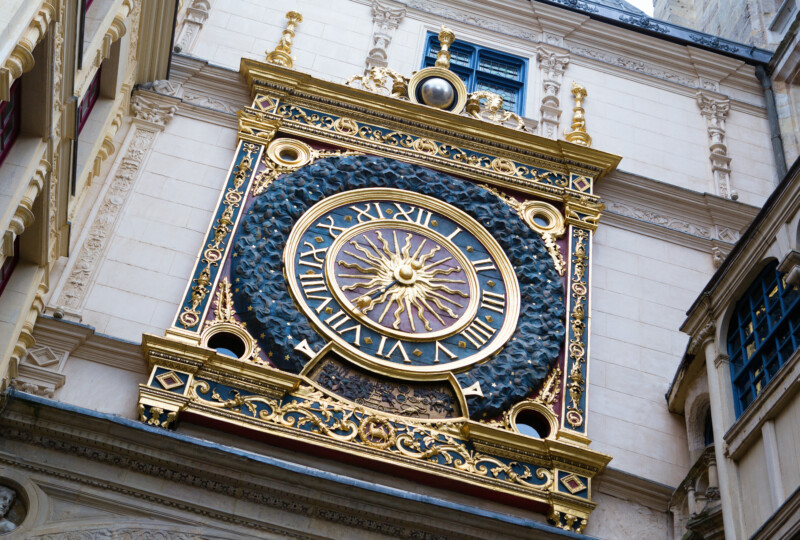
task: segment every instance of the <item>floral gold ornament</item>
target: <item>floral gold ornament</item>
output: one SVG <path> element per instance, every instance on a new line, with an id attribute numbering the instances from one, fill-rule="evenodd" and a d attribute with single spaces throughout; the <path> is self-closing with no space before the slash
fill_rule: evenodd
<path id="1" fill-rule="evenodd" d="M 293 68 L 293 60 L 291 56 L 291 50 L 297 25 L 302 22 L 303 18 L 301 14 L 295 11 L 291 11 L 286 13 L 287 25 L 275 50 L 271 52 L 266 52 L 266 61 L 278 65 L 288 68 Z"/>
<path id="2" fill-rule="evenodd" d="M 568 132 L 565 131 L 565 139 L 572 143 L 587 147 L 591 146 L 591 138 L 588 134 L 586 128 L 585 112 L 583 108 L 583 101 L 587 95 L 586 89 L 580 84 L 573 82 L 571 92 L 574 98 L 575 104 L 573 111 L 573 117 L 571 127 L 572 131 Z"/>
<path id="3" fill-rule="evenodd" d="M 350 151 L 330 151 L 314 149 L 307 144 L 296 139 L 280 138 L 272 141 L 268 147 L 262 161 L 263 168 L 255 176 L 252 190 L 253 196 L 261 193 L 280 175 L 297 169 L 311 163 L 320 158 L 347 155 L 356 155 L 360 152 Z"/>

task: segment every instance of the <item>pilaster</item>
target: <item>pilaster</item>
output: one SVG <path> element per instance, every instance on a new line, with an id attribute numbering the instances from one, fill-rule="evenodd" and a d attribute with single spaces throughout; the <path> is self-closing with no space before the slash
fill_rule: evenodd
<path id="1" fill-rule="evenodd" d="M 183 20 L 179 22 L 179 26 L 176 35 L 175 44 L 173 48 L 174 52 L 186 54 L 190 54 L 196 43 L 199 34 L 202 29 L 203 25 L 208 17 L 212 6 L 211 0 L 194 0 L 190 6 L 185 11 Z"/>
<path id="2" fill-rule="evenodd" d="M 725 198 L 738 198 L 731 189 L 730 180 L 731 171 L 730 166 L 731 159 L 727 154 L 727 146 L 725 141 L 726 133 L 726 120 L 730 110 L 730 99 L 728 98 L 700 91 L 697 95 L 697 102 L 703 116 L 706 120 L 709 142 L 709 155 L 716 194 Z"/>
<path id="3" fill-rule="evenodd" d="M 713 425 L 714 440 L 719 442 L 715 447 L 715 453 L 723 513 L 723 519 L 726 539 L 736 539 L 742 537 L 741 532 L 743 530 L 741 504 L 739 496 L 738 475 L 735 462 L 728 460 L 725 454 L 724 435 L 736 416 L 733 410 L 733 396 L 731 383 L 729 358 L 723 354 L 718 354 L 716 341 L 712 332 L 702 344 L 705 354 L 711 413 L 714 420 Z"/>
<path id="4" fill-rule="evenodd" d="M 388 67 L 388 49 L 395 31 L 406 14 L 406 7 L 400 4 L 383 0 L 373 0 L 372 5 L 373 27 L 372 46 L 366 59 L 366 66 L 365 73 L 375 67 Z"/>
<path id="5" fill-rule="evenodd" d="M 559 95 L 564 73 L 569 62 L 569 54 L 550 47 L 538 46 L 537 51 L 537 62 L 542 75 L 542 90 L 540 132 L 542 136 L 553 139 L 558 138 L 558 129 L 561 112 Z"/>

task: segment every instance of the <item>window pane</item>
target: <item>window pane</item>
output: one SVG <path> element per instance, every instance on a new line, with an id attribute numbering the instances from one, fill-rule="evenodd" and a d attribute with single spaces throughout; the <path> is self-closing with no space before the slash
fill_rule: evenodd
<path id="1" fill-rule="evenodd" d="M 477 86 L 479 90 L 485 90 L 500 95 L 503 99 L 503 109 L 508 110 L 515 110 L 517 101 L 517 91 L 501 85 L 483 80 L 479 80 Z"/>
<path id="2" fill-rule="evenodd" d="M 514 64 L 491 58 L 487 58 L 481 57 L 479 63 L 478 69 L 483 72 L 506 78 L 517 80 L 519 79 L 521 71 L 521 66 L 518 64 Z"/>

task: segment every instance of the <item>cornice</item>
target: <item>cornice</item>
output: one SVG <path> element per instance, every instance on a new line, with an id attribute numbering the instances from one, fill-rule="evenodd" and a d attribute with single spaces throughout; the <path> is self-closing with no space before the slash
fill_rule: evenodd
<path id="1" fill-rule="evenodd" d="M 675 488 L 634 475 L 618 469 L 608 467 L 594 480 L 597 491 L 625 500 L 646 506 L 662 514 L 668 510 L 670 499 Z"/>
<path id="2" fill-rule="evenodd" d="M 456 133 L 460 142 L 474 142 L 488 149 L 501 149 L 508 154 L 524 161 L 535 159 L 550 161 L 557 170 L 571 170 L 576 166 L 592 171 L 592 177 L 601 178 L 615 168 L 621 158 L 612 154 L 560 140 L 553 140 L 479 120 L 468 116 L 459 115 L 402 100 L 315 78 L 310 75 L 277 66 L 242 58 L 240 70 L 252 91 L 286 96 L 311 102 L 318 106 L 350 114 L 354 113 L 381 124 L 390 122 L 410 131 L 437 138 Z"/>
<path id="3" fill-rule="evenodd" d="M 510 37 L 512 42 L 555 45 L 567 48 L 577 64 L 596 68 L 604 66 L 612 72 L 638 82 L 680 93 L 693 98 L 697 89 L 732 91 L 736 99 L 733 104 L 733 109 L 765 117 L 762 101 L 763 92 L 754 73 L 754 67 L 746 64 L 744 59 L 699 48 L 698 43 L 674 42 L 652 34 L 645 35 L 634 29 L 634 25 L 614 25 L 605 20 L 595 20 L 587 13 L 557 4 L 566 2 L 491 1 L 466 3 L 461 0 L 407 0 L 408 16 L 428 24 L 432 15 L 473 27 L 488 40 L 496 40 L 498 33 Z M 740 96 L 741 92 L 754 96 L 754 102 L 743 101 Z M 594 2 L 571 2 L 578 6 Z"/>
<path id="4" fill-rule="evenodd" d="M 57 351 L 65 352 L 71 357 L 75 357 L 122 370 L 142 374 L 147 373 L 147 364 L 140 345 L 101 334 L 97 334 L 93 327 L 48 316 L 39 316 L 33 331 L 33 335 L 38 346 L 45 346 Z"/>
<path id="5" fill-rule="evenodd" d="M 650 236 L 711 253 L 713 248 L 729 251 L 744 229 L 757 214 L 758 208 L 706 193 L 701 193 L 623 171 L 617 170 L 604 178 L 598 185 L 596 192 L 606 205 L 602 224 L 622 227 Z"/>

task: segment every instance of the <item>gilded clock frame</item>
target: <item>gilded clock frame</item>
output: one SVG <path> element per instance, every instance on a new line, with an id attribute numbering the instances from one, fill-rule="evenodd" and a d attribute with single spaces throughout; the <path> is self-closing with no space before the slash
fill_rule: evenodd
<path id="1" fill-rule="evenodd" d="M 581 532 L 595 503 L 590 500 L 591 480 L 611 458 L 588 448 L 586 408 L 588 396 L 591 240 L 604 206 L 593 192 L 594 183 L 615 168 L 620 158 L 591 148 L 544 138 L 478 120 L 324 81 L 286 68 L 243 58 L 241 70 L 252 90 L 253 104 L 239 112 L 239 141 L 220 200 L 174 323 L 164 337 L 144 335 L 143 344 L 151 369 L 150 379 L 138 389 L 141 421 L 165 428 L 173 427 L 183 412 L 288 439 L 302 435 L 298 429 L 249 415 L 245 404 L 259 400 L 300 400 L 320 389 L 303 373 L 297 375 L 219 355 L 202 346 L 202 335 L 213 308 L 211 298 L 222 282 L 219 263 L 227 258 L 233 234 L 241 216 L 243 198 L 267 189 L 273 179 L 326 155 L 361 152 L 393 158 L 466 178 L 492 189 L 512 189 L 545 202 L 558 213 L 553 222 L 564 226 L 568 251 L 562 255 L 567 277 L 566 355 L 560 385 L 545 399 L 542 395 L 517 405 L 544 403 L 551 412 L 554 396 L 562 394 L 558 430 L 545 440 L 519 435 L 512 424 L 481 423 L 462 417 L 434 423 L 404 418 L 403 423 L 469 443 L 473 450 L 500 462 L 498 472 L 505 480 L 470 471 L 460 471 L 401 455 L 388 446 L 371 444 L 363 435 L 344 442 L 323 432 L 302 434 L 311 444 L 360 456 L 367 461 L 393 463 L 435 476 L 442 476 L 546 505 L 551 522 L 565 529 Z M 545 482 L 527 488 L 502 471 L 511 467 L 509 459 L 545 467 Z M 194 389 L 203 383 L 238 389 L 237 397 L 210 402 Z M 401 421 L 387 413 L 372 411 L 360 419 L 361 425 L 371 417 L 376 428 Z M 531 206 L 500 195 L 527 222 Z M 354 405 L 332 395 L 318 399 L 353 412 Z M 298 159 L 282 159 L 276 143 L 297 150 Z M 345 150 L 333 152 L 314 150 L 306 141 L 333 145 Z M 191 313 L 195 324 L 184 324 L 183 313 Z M 316 355 L 299 345 L 296 354 Z M 558 231 L 536 231 L 557 236 Z"/>

